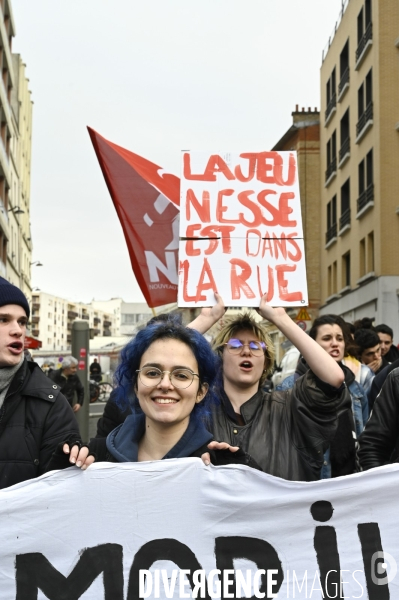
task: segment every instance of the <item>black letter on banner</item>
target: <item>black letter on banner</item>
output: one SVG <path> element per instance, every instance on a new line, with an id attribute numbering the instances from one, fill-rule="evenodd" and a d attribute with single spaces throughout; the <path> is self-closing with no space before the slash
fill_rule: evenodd
<path id="1" fill-rule="evenodd" d="M 341 589 L 340 566 L 340 560 L 338 550 L 336 533 L 334 527 L 330 526 L 317 526 L 315 529 L 314 543 L 320 574 L 320 579 L 324 598 L 344 598 L 343 591 Z M 326 522 L 332 517 L 334 509 L 329 501 L 317 501 L 311 505 L 310 511 L 314 520 L 321 522 Z"/>
<path id="2" fill-rule="evenodd" d="M 104 596 L 105 600 L 123 600 L 123 550 L 121 545 L 108 543 L 82 550 L 79 560 L 67 578 L 57 570 L 53 566 L 42 553 L 29 553 L 16 555 L 16 600 L 37 600 L 39 588 L 51 600 L 78 600 L 86 591 L 98 576 L 103 573 Z"/>
<path id="3" fill-rule="evenodd" d="M 186 569 L 192 571 L 188 578 L 192 590 L 194 586 L 192 575 L 193 571 L 201 570 L 202 568 L 195 555 L 188 546 L 174 539 L 169 539 L 165 538 L 151 541 L 143 545 L 136 554 L 130 571 L 127 600 L 139 600 L 139 570 L 149 570 L 153 563 L 159 560 L 168 560 L 174 563 L 181 569 Z M 208 592 L 204 598 L 210 600 Z"/>
<path id="4" fill-rule="evenodd" d="M 245 559 L 254 562 L 259 569 L 269 570 L 274 569 L 278 570 L 277 575 L 272 576 L 277 582 L 269 592 L 277 593 L 279 590 L 284 579 L 284 575 L 281 562 L 276 551 L 271 544 L 262 539 L 247 537 L 234 536 L 230 537 L 220 537 L 216 538 L 215 543 L 216 567 L 222 572 L 227 569 L 234 569 L 234 559 Z M 261 582 L 260 591 L 267 594 L 267 581 L 266 574 L 261 576 Z M 225 593 L 222 576 L 222 599 Z M 234 578 L 234 590 L 236 590 L 236 582 Z M 265 600 L 270 599 L 265 594 Z M 255 595 L 250 600 L 256 600 Z"/>
<path id="5" fill-rule="evenodd" d="M 369 600 L 389 600 L 390 596 L 386 572 L 380 567 L 381 571 L 377 571 L 378 566 L 383 562 L 383 551 L 379 528 L 377 523 L 364 523 L 358 525 L 358 534 L 361 545 L 366 582 Z M 374 574 L 374 578 L 378 580 L 378 583 L 373 581 L 372 576 L 372 571 Z M 379 552 L 379 556 L 375 555 Z"/>

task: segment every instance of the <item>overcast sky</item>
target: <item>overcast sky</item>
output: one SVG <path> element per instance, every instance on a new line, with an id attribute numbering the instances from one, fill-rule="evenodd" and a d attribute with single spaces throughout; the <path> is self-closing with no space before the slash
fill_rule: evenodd
<path id="1" fill-rule="evenodd" d="M 31 209 L 33 260 L 41 260 L 43 267 L 32 267 L 32 285 L 58 296 L 86 302 L 120 296 L 126 301 L 143 301 L 132 271 L 121 227 L 105 184 L 86 129 L 87 124 L 108 139 L 158 164 L 168 171 L 180 175 L 180 149 L 202 150 L 249 151 L 270 149 L 290 126 L 295 105 L 320 108 L 319 75 L 322 53 L 339 14 L 342 0 L 12 0 L 17 34 L 12 49 L 21 54 L 26 65 L 33 101 L 33 143 Z"/>

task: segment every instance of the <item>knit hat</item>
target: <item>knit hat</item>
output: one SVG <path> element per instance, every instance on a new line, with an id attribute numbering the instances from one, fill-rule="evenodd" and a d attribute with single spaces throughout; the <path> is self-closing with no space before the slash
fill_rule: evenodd
<path id="1" fill-rule="evenodd" d="M 28 319 L 30 315 L 30 310 L 27 298 L 20 289 L 12 284 L 2 277 L 0 277 L 0 307 L 6 305 L 13 304 L 21 306 L 25 311 Z"/>

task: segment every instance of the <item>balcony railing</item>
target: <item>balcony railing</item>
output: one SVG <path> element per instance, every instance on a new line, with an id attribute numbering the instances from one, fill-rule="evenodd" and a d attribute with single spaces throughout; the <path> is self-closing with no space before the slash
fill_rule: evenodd
<path id="1" fill-rule="evenodd" d="M 93 319 L 93 323 L 96 325 L 100 323 L 101 323 L 101 319 L 97 317 L 94 317 Z"/>
<path id="2" fill-rule="evenodd" d="M 340 95 L 347 84 L 349 84 L 350 76 L 350 74 L 349 65 L 344 71 L 342 75 L 341 79 L 338 86 L 338 95 Z"/>
<path id="3" fill-rule="evenodd" d="M 89 320 L 89 315 L 85 314 L 82 314 L 82 319 L 87 320 Z"/>
<path id="4" fill-rule="evenodd" d="M 347 137 L 343 142 L 339 151 L 339 161 L 341 162 L 345 155 L 349 154 L 350 150 L 350 137 Z"/>
<path id="5" fill-rule="evenodd" d="M 74 311 L 68 311 L 67 315 L 69 319 L 74 319 L 78 317 L 78 313 Z"/>
<path id="6" fill-rule="evenodd" d="M 360 117 L 356 125 L 356 130 L 357 136 L 359 136 L 365 127 L 367 123 L 373 119 L 373 102 L 370 102 L 367 106 L 365 110 Z"/>
<path id="7" fill-rule="evenodd" d="M 351 219 L 351 212 L 350 208 L 349 208 L 345 210 L 341 215 L 339 223 L 340 225 L 340 230 L 341 230 L 345 227 L 350 225 Z"/>
<path id="8" fill-rule="evenodd" d="M 370 22 L 367 27 L 360 41 L 356 50 L 356 62 L 358 62 L 368 42 L 368 41 L 372 39 L 372 23 Z"/>
<path id="9" fill-rule="evenodd" d="M 37 324 L 39 323 L 40 319 L 40 317 L 38 316 L 32 316 L 32 320 L 31 318 L 32 323 Z"/>
<path id="10" fill-rule="evenodd" d="M 325 114 L 325 121 L 327 121 L 332 111 L 336 106 L 336 94 L 334 93 L 329 102 L 326 109 Z"/>
<path id="11" fill-rule="evenodd" d="M 33 303 L 32 305 L 32 309 L 36 311 L 40 310 L 40 303 Z"/>
<path id="12" fill-rule="evenodd" d="M 326 244 L 327 244 L 332 240 L 337 237 L 337 224 L 335 223 L 327 230 L 326 235 Z"/>
<path id="13" fill-rule="evenodd" d="M 39 329 L 32 329 L 32 333 L 34 337 L 38 337 L 39 335 Z"/>
<path id="14" fill-rule="evenodd" d="M 325 180 L 328 181 L 332 175 L 333 173 L 337 171 L 337 160 L 335 157 L 328 165 L 325 174 Z"/>
<path id="15" fill-rule="evenodd" d="M 360 195 L 357 201 L 357 207 L 358 213 L 374 200 L 374 184 L 370 184 Z"/>
<path id="16" fill-rule="evenodd" d="M 103 324 L 104 328 L 108 328 L 111 327 L 112 324 L 111 321 L 105 320 L 104 319 Z"/>

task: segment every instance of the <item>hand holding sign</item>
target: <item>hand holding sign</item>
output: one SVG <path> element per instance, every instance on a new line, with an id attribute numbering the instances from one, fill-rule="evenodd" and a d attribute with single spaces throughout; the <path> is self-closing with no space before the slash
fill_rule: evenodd
<path id="1" fill-rule="evenodd" d="M 223 299 L 220 294 L 214 291 L 214 295 L 216 300 L 216 304 L 211 307 L 206 307 L 202 308 L 200 315 L 196 319 L 190 323 L 187 327 L 195 329 L 203 334 L 207 331 L 225 314 L 226 308 Z"/>

